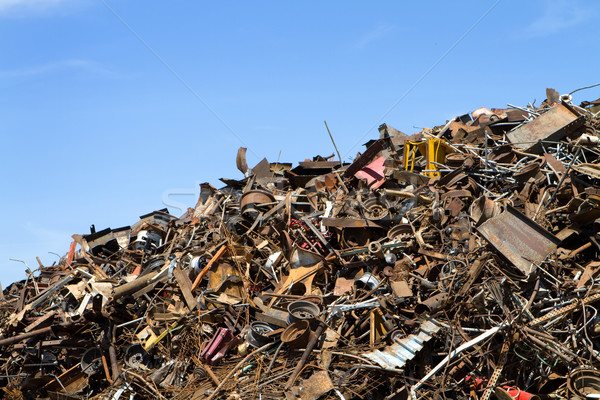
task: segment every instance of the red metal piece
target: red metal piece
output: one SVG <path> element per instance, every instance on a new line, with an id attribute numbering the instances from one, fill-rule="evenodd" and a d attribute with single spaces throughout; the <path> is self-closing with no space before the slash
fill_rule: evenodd
<path id="1" fill-rule="evenodd" d="M 513 388 L 508 386 L 504 386 L 502 387 L 513 399 L 518 400 L 539 400 L 539 396 L 523 391 L 517 388 Z"/>
<path id="2" fill-rule="evenodd" d="M 469 374 L 464 379 L 465 384 L 472 386 L 477 390 L 478 390 L 482 389 L 486 384 L 487 386 L 487 380 L 475 375 Z"/>
<path id="3" fill-rule="evenodd" d="M 211 365 L 217 362 L 226 355 L 227 351 L 235 344 L 236 340 L 230 329 L 220 327 L 202 351 L 200 357 L 203 361 L 210 365 Z"/>
<path id="4" fill-rule="evenodd" d="M 75 250 L 77 245 L 77 241 L 73 241 L 70 246 L 69 251 L 67 256 L 66 265 L 70 268 L 74 258 Z"/>

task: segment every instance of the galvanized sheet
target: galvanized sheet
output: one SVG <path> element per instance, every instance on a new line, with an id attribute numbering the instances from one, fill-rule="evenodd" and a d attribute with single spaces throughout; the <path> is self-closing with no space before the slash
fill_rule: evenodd
<path id="1" fill-rule="evenodd" d="M 394 344 L 387 346 L 382 350 L 376 350 L 363 354 L 363 356 L 383 367 L 388 368 L 402 368 L 409 360 L 413 359 L 418 352 L 424 347 L 424 344 L 432 338 L 434 334 L 438 332 L 442 326 L 438 324 L 435 320 L 429 319 L 422 323 L 417 334 L 412 334 L 404 338 L 398 339 Z"/>

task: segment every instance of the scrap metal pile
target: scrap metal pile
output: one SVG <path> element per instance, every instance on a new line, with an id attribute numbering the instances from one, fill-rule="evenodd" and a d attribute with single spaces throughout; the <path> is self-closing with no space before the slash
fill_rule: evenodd
<path id="1" fill-rule="evenodd" d="M 197 206 L 178 218 L 163 210 L 147 214 L 131 226 L 76 235 L 70 249 L 57 265 L 42 266 L 26 280 L 7 286 L 0 301 L 0 385 L 3 398 L 101 399 L 145 398 L 176 399 L 395 399 L 564 399 L 600 398 L 600 260 L 600 150 L 599 146 L 600 101 L 573 105 L 570 97 L 549 89 L 541 107 L 482 108 L 410 137 L 384 124 L 379 127 L 380 139 L 370 141 L 353 162 L 341 165 L 337 158 L 319 156 L 296 165 L 264 161 L 248 169 L 243 148 L 238 151 L 237 166 L 244 179 L 221 179 L 226 186 L 220 189 L 203 183 Z"/>

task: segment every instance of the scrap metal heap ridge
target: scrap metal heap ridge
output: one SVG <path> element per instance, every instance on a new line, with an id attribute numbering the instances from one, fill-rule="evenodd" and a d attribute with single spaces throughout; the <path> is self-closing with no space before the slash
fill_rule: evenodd
<path id="1" fill-rule="evenodd" d="M 26 279 L 6 287 L 0 299 L 0 395 L 7 399 L 49 398 L 54 399 L 409 399 L 600 399 L 600 185 L 600 100 L 574 105 L 570 96 L 548 89 L 541 107 L 482 108 L 409 136 L 385 124 L 352 163 L 342 164 L 336 157 L 316 157 L 297 164 L 261 162 L 252 169 L 246 165 L 245 148 L 239 149 L 236 162 L 243 179 L 222 179 L 222 189 L 203 183 L 197 205 L 178 218 L 163 210 L 152 212 L 130 226 L 76 235 L 68 252 L 57 265 L 41 266 Z"/>

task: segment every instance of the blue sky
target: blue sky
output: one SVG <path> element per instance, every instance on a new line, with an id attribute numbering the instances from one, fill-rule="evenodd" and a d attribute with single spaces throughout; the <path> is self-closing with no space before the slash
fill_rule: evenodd
<path id="1" fill-rule="evenodd" d="M 546 86 L 563 93 L 600 81 L 596 40 L 600 3 L 577 1 L 358 2 L 243 2 L 72 0 L 0 0 L 0 175 L 2 182 L 0 204 L 5 211 L 0 244 L 0 280 L 4 286 L 24 277 L 24 265 L 8 258 L 24 260 L 34 270 L 36 255 L 48 266 L 66 252 L 73 233 L 87 233 L 92 223 L 99 229 L 134 224 L 140 215 L 164 207 L 165 197 L 189 207 L 195 203 L 198 183 L 207 181 L 219 186 L 219 177 L 241 178 L 234 164 L 238 146 L 248 146 L 248 164 L 253 167 L 262 157 L 295 163 L 318 154 L 329 155 L 334 151 L 322 121 L 326 118 L 343 157 L 349 161 L 361 148 L 360 144 L 378 135 L 375 127 L 384 122 L 409 134 L 481 107 L 498 107 L 544 100 Z M 575 101 L 597 99 L 600 93 L 598 88 L 576 93 Z M 182 211 L 172 207 L 178 217 Z"/>

